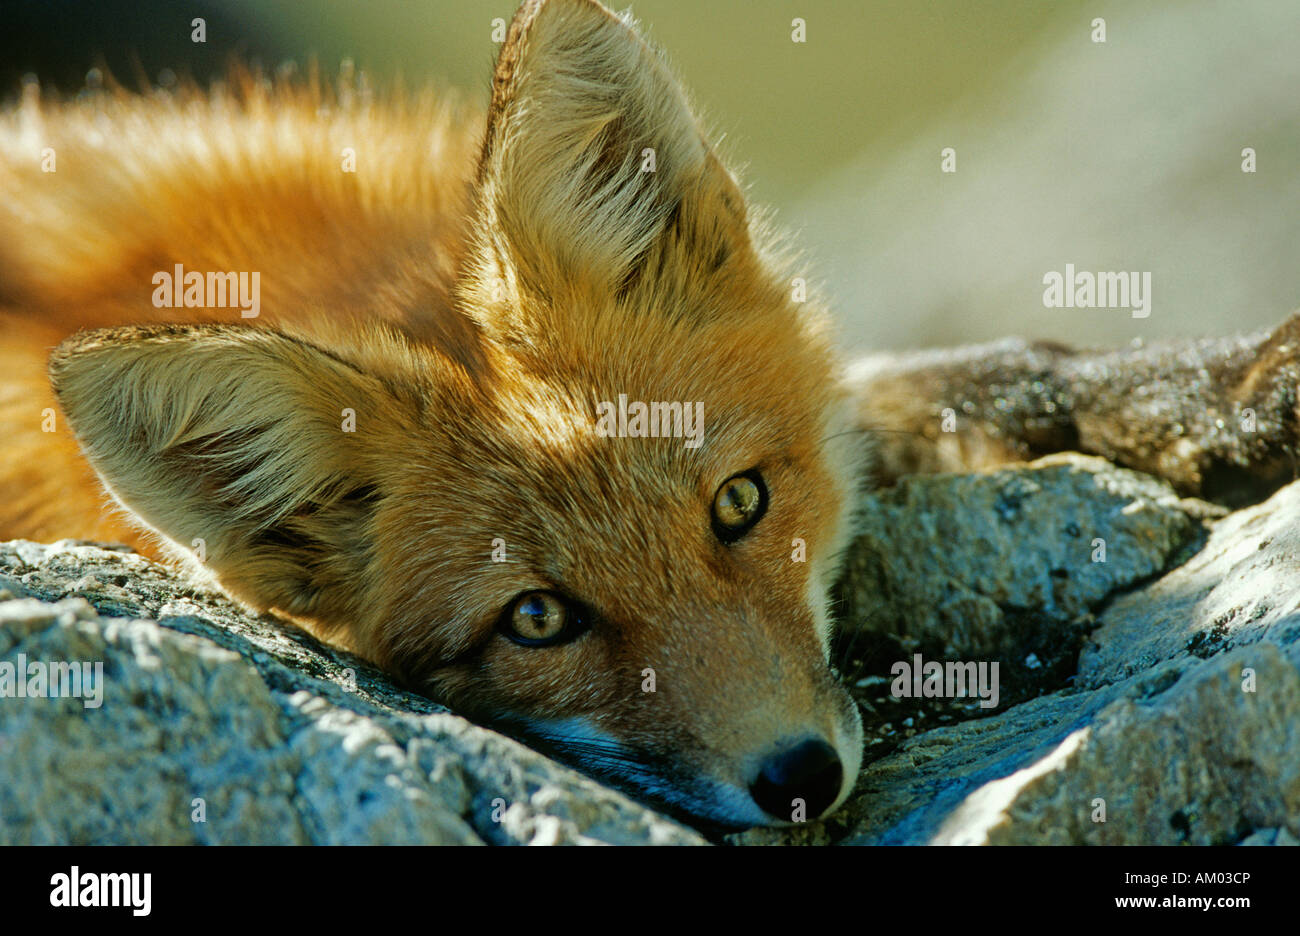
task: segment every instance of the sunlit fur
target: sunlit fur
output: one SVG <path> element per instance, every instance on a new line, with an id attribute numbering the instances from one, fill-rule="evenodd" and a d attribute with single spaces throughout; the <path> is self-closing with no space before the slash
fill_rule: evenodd
<path id="1" fill-rule="evenodd" d="M 841 801 L 857 777 L 862 735 L 855 706 L 828 670 L 827 590 L 846 542 L 862 440 L 850 427 L 825 321 L 815 301 L 793 302 L 791 268 L 708 142 L 675 79 L 630 23 L 588 0 L 524 4 L 501 53 L 487 119 L 433 96 L 372 95 L 358 79 L 328 91 L 312 80 L 271 84 L 247 75 L 212 93 L 97 94 L 65 104 L 41 103 L 33 88 L 4 122 L 0 217 L 2 537 L 112 539 L 192 563 L 200 540 L 206 569 L 233 596 L 257 609 L 274 609 L 466 712 L 558 746 L 594 772 L 687 812 L 736 825 L 770 822 L 746 793 L 764 754 L 795 737 L 824 736 L 845 762 Z M 178 263 L 190 271 L 261 271 L 261 318 L 242 322 L 237 309 L 153 309 L 151 276 Z M 517 646 L 493 628 L 504 607 L 527 589 L 554 589 L 595 609 L 591 630 L 573 642 L 543 649 Z M 702 447 L 688 449 L 681 438 L 600 438 L 595 403 L 623 394 L 636 401 L 700 401 L 706 421 Z M 756 467 L 772 495 L 767 514 L 744 539 L 726 547 L 712 534 L 709 508 L 722 481 Z M 57 434 L 41 432 L 43 409 L 57 406 L 42 375 L 49 348 L 61 341 L 48 363 L 59 410 Z M 77 454 L 77 443 L 122 511 L 111 514 Z M 40 149 L 57 150 L 57 173 L 40 172 Z M 340 171 L 342 148 L 356 148 L 357 173 Z M 504 540 L 507 562 L 492 562 L 494 540 Z M 343 432 L 345 408 L 355 411 L 355 432 Z M 794 561 L 795 540 L 806 542 L 807 562 Z"/>

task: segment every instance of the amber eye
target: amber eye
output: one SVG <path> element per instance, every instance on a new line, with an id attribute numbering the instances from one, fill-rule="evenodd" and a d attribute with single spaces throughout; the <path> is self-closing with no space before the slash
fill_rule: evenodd
<path id="1" fill-rule="evenodd" d="M 731 477 L 720 486 L 714 498 L 712 523 L 713 531 L 722 543 L 732 543 L 744 536 L 766 512 L 768 496 L 761 475 L 756 471 L 752 470 Z"/>
<path id="2" fill-rule="evenodd" d="M 515 642 L 525 646 L 547 646 L 566 641 L 578 635 L 582 631 L 583 615 L 575 606 L 554 593 L 545 591 L 530 591 L 520 595 L 506 609 L 500 628 L 505 635 Z"/>

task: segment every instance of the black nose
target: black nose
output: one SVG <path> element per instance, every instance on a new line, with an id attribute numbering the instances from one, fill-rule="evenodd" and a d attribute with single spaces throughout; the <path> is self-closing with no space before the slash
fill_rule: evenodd
<path id="1" fill-rule="evenodd" d="M 835 751 L 828 743 L 818 738 L 806 740 L 793 747 L 769 756 L 763 763 L 757 778 L 750 787 L 751 794 L 758 805 L 773 817 L 787 821 L 794 821 L 798 800 L 803 800 L 807 819 L 817 818 L 834 802 L 839 793 L 843 777 L 842 764 Z"/>

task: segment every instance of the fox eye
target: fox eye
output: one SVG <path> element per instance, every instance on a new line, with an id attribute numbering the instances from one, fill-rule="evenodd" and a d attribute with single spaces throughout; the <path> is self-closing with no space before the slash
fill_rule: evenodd
<path id="1" fill-rule="evenodd" d="M 583 615 L 574 605 L 556 594 L 546 591 L 530 591 L 519 595 L 506 609 L 500 623 L 500 629 L 508 638 L 521 645 L 534 647 L 554 645 L 572 639 L 583 631 Z"/>
<path id="2" fill-rule="evenodd" d="M 757 471 L 753 470 L 735 475 L 722 483 L 715 495 L 712 512 L 712 525 L 714 533 L 721 542 L 730 544 L 743 537 L 763 516 L 767 508 L 768 494 L 761 476 Z"/>

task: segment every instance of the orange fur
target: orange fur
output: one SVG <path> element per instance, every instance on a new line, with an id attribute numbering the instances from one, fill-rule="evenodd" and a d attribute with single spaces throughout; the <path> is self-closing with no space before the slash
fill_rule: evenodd
<path id="1" fill-rule="evenodd" d="M 679 86 L 630 23 L 588 0 L 526 2 L 501 53 L 488 119 L 434 96 L 379 98 L 350 83 L 329 91 L 315 81 L 270 85 L 250 74 L 214 91 L 138 97 L 120 93 L 43 107 L 32 90 L 4 126 L 0 252 L 0 427 L 5 439 L 0 537 L 113 539 L 201 566 L 238 600 L 282 613 L 469 712 L 560 748 L 593 771 L 683 811 L 740 826 L 789 818 L 750 797 L 757 774 L 803 738 L 822 739 L 838 756 L 842 779 L 812 814 L 841 802 L 856 778 L 862 738 L 856 708 L 828 670 L 827 591 L 845 542 L 859 451 L 818 305 L 792 303 L 782 256 L 704 136 Z M 246 322 L 232 308 L 155 309 L 151 276 L 178 263 L 192 271 L 260 271 L 262 315 Z M 637 401 L 701 401 L 706 433 L 698 450 L 675 438 L 603 438 L 596 433 L 596 404 L 625 394 Z M 563 594 L 591 610 L 590 628 L 576 639 L 550 647 L 524 647 L 497 631 L 503 608 L 530 589 Z M 771 496 L 767 514 L 739 542 L 722 543 L 709 525 L 715 494 L 730 476 L 758 470 Z M 123 511 L 110 518 L 76 443 Z M 45 409 L 58 408 L 58 433 L 41 432 Z M 57 172 L 40 172 L 42 148 L 56 150 Z M 340 171 L 342 148 L 356 149 L 357 172 Z M 58 404 L 42 376 L 45 355 L 59 345 L 49 365 Z M 505 541 L 506 562 L 491 561 L 495 541 Z M 807 543 L 807 561 L 792 561 L 796 541 Z"/>

